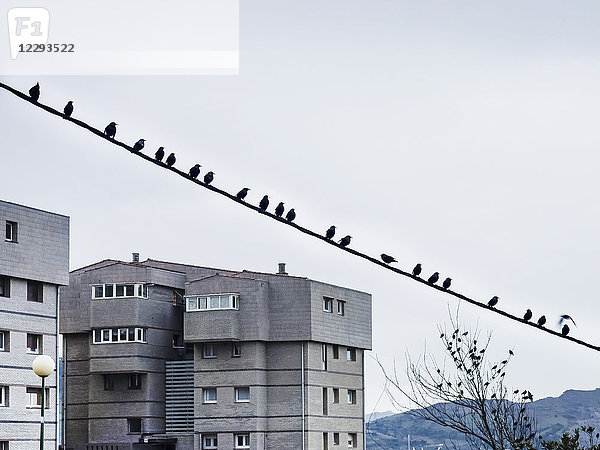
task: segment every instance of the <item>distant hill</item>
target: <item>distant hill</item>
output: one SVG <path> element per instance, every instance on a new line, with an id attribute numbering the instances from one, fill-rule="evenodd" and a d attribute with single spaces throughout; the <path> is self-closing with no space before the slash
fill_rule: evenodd
<path id="1" fill-rule="evenodd" d="M 600 430 L 600 388 L 592 391 L 567 390 L 558 398 L 550 397 L 534 401 L 531 406 L 538 425 L 538 434 L 542 435 L 545 440 L 558 440 L 563 433 L 571 431 L 578 426 L 591 425 Z M 396 449 L 407 450 L 407 436 L 411 434 L 411 446 L 418 450 L 422 447 L 436 447 L 448 440 L 453 440 L 459 444 L 464 443 L 461 434 L 416 417 L 406 413 L 401 413 L 377 419 L 367 424 L 367 450 Z"/>

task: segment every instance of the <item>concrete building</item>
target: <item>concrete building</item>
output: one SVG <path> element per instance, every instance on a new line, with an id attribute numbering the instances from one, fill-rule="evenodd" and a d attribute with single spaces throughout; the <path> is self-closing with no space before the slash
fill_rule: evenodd
<path id="1" fill-rule="evenodd" d="M 364 448 L 364 376 L 363 351 L 371 347 L 371 295 L 301 277 L 289 276 L 281 264 L 278 273 L 240 272 L 150 260 L 140 262 L 135 253 L 133 262 L 106 260 L 72 272 L 69 287 L 61 290 L 60 328 L 65 337 L 66 407 L 66 448 L 79 450 L 180 449 L 311 449 Z"/>
<path id="2" fill-rule="evenodd" d="M 49 355 L 57 362 L 57 347 L 58 287 L 68 284 L 69 242 L 69 217 L 6 202 L 0 200 L 0 222 L 4 235 L 0 242 L 0 450 L 28 450 L 38 447 L 40 432 L 41 379 L 31 369 L 34 357 L 41 354 Z M 46 379 L 45 440 L 45 450 L 53 450 L 56 446 L 57 412 L 57 376 L 53 374 Z"/>

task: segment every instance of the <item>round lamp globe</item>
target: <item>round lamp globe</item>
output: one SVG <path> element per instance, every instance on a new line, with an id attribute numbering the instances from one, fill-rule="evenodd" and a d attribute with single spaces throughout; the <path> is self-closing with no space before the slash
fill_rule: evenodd
<path id="1" fill-rule="evenodd" d="M 35 358 L 32 365 L 33 370 L 38 376 L 42 377 L 46 377 L 53 373 L 55 366 L 54 360 L 50 356 L 46 355 L 40 355 Z"/>

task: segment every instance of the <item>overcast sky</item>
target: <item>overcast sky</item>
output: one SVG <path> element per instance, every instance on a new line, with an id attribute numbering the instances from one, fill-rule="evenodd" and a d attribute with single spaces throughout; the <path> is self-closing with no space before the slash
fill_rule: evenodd
<path id="1" fill-rule="evenodd" d="M 599 345 L 597 284 L 600 267 L 600 203 L 598 199 L 600 81 L 600 3 L 593 1 L 327 1 L 254 1 L 240 4 L 240 75 L 224 76 L 146 77 L 142 76 L 32 77 L 1 76 L 1 80 L 25 92 L 38 80 L 42 86 L 42 101 L 61 109 L 66 100 L 75 100 L 75 116 L 101 129 L 111 120 L 119 123 L 117 138 L 130 143 L 146 137 L 146 152 L 152 154 L 160 144 L 177 155 L 177 167 L 186 170 L 196 162 L 215 172 L 215 184 L 234 193 L 245 185 L 252 189 L 247 200 L 257 203 L 264 194 L 297 210 L 297 223 L 320 232 L 336 223 L 339 235 L 352 234 L 354 248 L 376 256 L 383 251 L 397 257 L 401 268 L 410 269 L 420 261 L 427 276 L 435 271 L 453 278 L 453 289 L 484 301 L 497 294 L 502 308 L 519 316 L 531 307 L 535 319 L 544 313 L 553 327 L 561 313 L 570 313 L 577 323 L 570 334 Z M 107 258 L 129 260 L 133 251 L 150 258 L 240 270 L 276 271 L 278 262 L 287 262 L 288 273 L 366 291 L 373 295 L 373 351 L 389 368 L 396 357 L 402 372 L 407 351 L 415 358 L 426 349 L 441 358 L 438 328 L 458 306 L 457 300 L 298 233 L 145 162 L 79 128 L 2 91 L 0 95 L 1 199 L 71 216 L 71 269 Z M 516 352 L 506 376 L 507 385 L 529 389 L 536 398 L 559 395 L 566 389 L 597 389 L 600 354 L 465 304 L 460 308 L 464 325 L 493 333 L 491 357 L 503 358 L 510 347 Z M 366 374 L 366 411 L 389 409 L 386 399 L 377 402 L 384 381 L 378 365 L 367 355 Z"/>

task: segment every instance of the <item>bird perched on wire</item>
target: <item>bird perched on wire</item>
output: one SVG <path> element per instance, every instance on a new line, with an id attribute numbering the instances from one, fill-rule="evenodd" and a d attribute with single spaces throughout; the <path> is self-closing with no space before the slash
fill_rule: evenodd
<path id="1" fill-rule="evenodd" d="M 494 307 L 498 302 L 498 296 L 494 296 L 488 301 L 487 305 L 490 307 Z"/>
<path id="2" fill-rule="evenodd" d="M 561 333 L 563 336 L 567 336 L 570 330 L 570 329 L 567 324 L 564 324 L 562 328 Z"/>
<path id="3" fill-rule="evenodd" d="M 64 116 L 67 117 L 71 117 L 72 114 L 74 109 L 73 105 L 73 101 L 68 101 L 64 108 Z"/>
<path id="4" fill-rule="evenodd" d="M 329 228 L 326 232 L 325 236 L 327 239 L 331 239 L 334 237 L 336 230 L 335 224 L 329 227 Z"/>
<path id="5" fill-rule="evenodd" d="M 190 167 L 189 174 L 190 176 L 195 179 L 197 178 L 200 172 L 200 169 L 201 165 L 199 164 L 195 164 L 191 169 Z"/>
<path id="6" fill-rule="evenodd" d="M 170 153 L 166 160 L 166 164 L 170 167 L 171 167 L 175 164 L 176 160 L 174 153 Z"/>
<path id="7" fill-rule="evenodd" d="M 38 83 L 29 89 L 29 94 L 33 101 L 36 102 L 37 102 L 40 96 L 40 90 L 39 81 Z"/>
<path id="8" fill-rule="evenodd" d="M 348 235 L 344 237 L 339 241 L 340 246 L 345 247 L 349 245 L 352 237 L 349 235 Z"/>
<path id="9" fill-rule="evenodd" d="M 433 274 L 429 277 L 428 282 L 430 284 L 435 284 L 439 279 L 439 272 L 434 272 L 434 274 Z"/>
<path id="10" fill-rule="evenodd" d="M 206 173 L 204 177 L 204 183 L 209 184 L 213 181 L 214 177 L 214 172 L 210 171 Z"/>
<path id="11" fill-rule="evenodd" d="M 545 315 L 543 315 L 538 319 L 537 323 L 539 326 L 543 326 L 546 322 L 546 318 Z"/>
<path id="12" fill-rule="evenodd" d="M 525 321 L 529 321 L 532 317 L 532 311 L 529 309 L 528 308 L 523 318 Z"/>
<path id="13" fill-rule="evenodd" d="M 418 277 L 422 271 L 422 268 L 420 263 L 419 263 L 413 268 L 412 273 L 413 275 Z"/>
<path id="14" fill-rule="evenodd" d="M 134 144 L 133 149 L 134 152 L 138 152 L 144 148 L 145 139 L 140 139 Z"/>
<path id="15" fill-rule="evenodd" d="M 573 325 L 577 326 L 571 316 L 567 315 L 568 314 L 563 314 L 562 316 L 561 314 L 559 321 L 559 325 L 560 325 L 566 320 L 570 320 L 573 324 Z"/>
<path id="16" fill-rule="evenodd" d="M 275 214 L 277 217 L 281 217 L 283 215 L 284 209 L 284 202 L 280 202 L 275 209 Z"/>
<path id="17" fill-rule="evenodd" d="M 164 149 L 164 147 L 160 146 L 162 147 L 159 147 L 155 154 L 155 159 L 158 161 L 162 161 L 162 158 L 163 160 L 165 154 Z"/>
<path id="18" fill-rule="evenodd" d="M 294 208 L 291 208 L 287 213 L 285 218 L 290 222 L 291 222 L 295 219 L 296 215 Z"/>
<path id="19" fill-rule="evenodd" d="M 383 252 L 380 256 L 384 263 L 389 264 L 393 263 L 398 261 L 393 257 L 384 253 Z"/>
<path id="20" fill-rule="evenodd" d="M 448 289 L 450 287 L 452 279 L 448 277 L 448 278 L 445 279 L 443 283 L 443 287 L 444 289 Z"/>
<path id="21" fill-rule="evenodd" d="M 246 187 L 242 189 L 236 194 L 236 198 L 237 198 L 240 200 L 244 200 L 246 197 L 250 188 L 246 188 Z"/>
<path id="22" fill-rule="evenodd" d="M 264 195 L 259 204 L 259 209 L 262 211 L 266 211 L 269 205 L 269 200 L 268 195 Z"/>
<path id="23" fill-rule="evenodd" d="M 105 129 L 104 132 L 109 138 L 114 138 L 116 134 L 116 125 L 118 125 L 118 124 L 114 122 L 110 122 Z"/>

